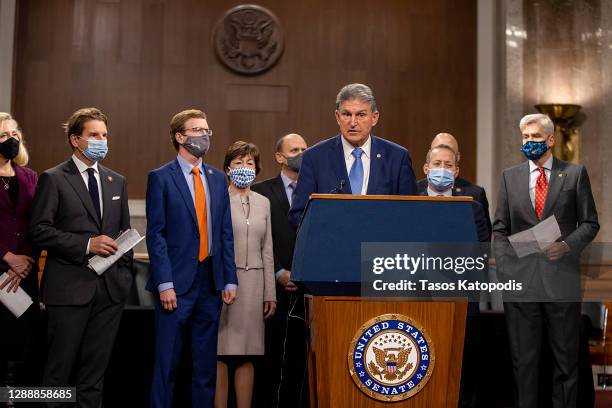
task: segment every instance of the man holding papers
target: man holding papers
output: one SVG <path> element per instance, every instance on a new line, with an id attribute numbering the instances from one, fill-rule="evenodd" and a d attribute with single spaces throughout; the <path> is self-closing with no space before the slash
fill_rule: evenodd
<path id="1" fill-rule="evenodd" d="M 540 114 L 526 115 L 519 123 L 523 141 L 522 153 L 530 160 L 503 172 L 493 227 L 496 258 L 501 281 L 510 278 L 520 280 L 525 288 L 518 301 L 504 303 L 516 387 L 515 391 L 516 407 L 538 407 L 538 373 L 541 344 L 546 332 L 554 363 L 553 389 L 552 401 L 554 407 L 577 407 L 578 354 L 580 311 L 580 284 L 579 261 L 580 253 L 595 237 L 599 229 L 598 219 L 588 175 L 584 166 L 568 163 L 553 157 L 551 150 L 555 143 L 553 123 L 548 116 Z M 520 258 L 509 242 L 510 236 L 531 228 L 545 220 L 545 225 L 532 231 L 538 244 L 545 249 Z M 542 243 L 542 236 L 555 236 L 556 222 L 560 233 L 560 238 L 554 242 Z"/>
<path id="2" fill-rule="evenodd" d="M 119 324 L 123 307 L 133 280 L 131 269 L 131 251 L 99 275 L 88 267 L 88 259 L 95 255 L 110 256 L 119 249 L 114 239 L 130 227 L 126 178 L 97 163 L 105 158 L 107 151 L 107 117 L 96 108 L 84 108 L 75 112 L 64 126 L 66 135 L 73 154 L 67 161 L 41 174 L 34 198 L 30 228 L 31 239 L 47 252 L 42 285 L 42 300 L 47 305 L 48 321 L 47 335 L 48 355 L 43 376 L 43 386 L 76 386 L 77 406 L 82 407 L 101 407 L 103 379 Z M 76 384 L 71 383 L 71 378 L 76 378 Z"/>

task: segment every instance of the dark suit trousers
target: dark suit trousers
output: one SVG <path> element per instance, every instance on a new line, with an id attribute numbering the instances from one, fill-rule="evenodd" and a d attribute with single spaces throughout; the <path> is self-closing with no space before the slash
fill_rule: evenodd
<path id="1" fill-rule="evenodd" d="M 515 403 L 518 408 L 538 408 L 538 399 L 539 367 L 543 330 L 546 330 L 554 365 L 552 383 L 552 407 L 557 408 L 577 408 L 578 365 L 580 320 L 581 307 L 580 303 L 570 302 L 545 302 L 539 303 L 523 302 L 509 303 L 504 304 L 515 383 Z"/>
<path id="2" fill-rule="evenodd" d="M 192 382 L 192 407 L 205 408 L 213 406 L 216 383 L 217 343 L 217 335 L 222 302 L 220 294 L 216 291 L 210 266 L 212 260 L 208 259 L 203 264 L 199 264 L 198 271 L 191 289 L 186 293 L 177 297 L 177 308 L 172 312 L 165 311 L 160 304 L 158 295 L 156 296 L 155 313 L 156 340 L 151 397 L 151 408 L 170 408 L 173 404 L 175 381 L 185 335 L 189 324 L 191 328 Z"/>
<path id="3" fill-rule="evenodd" d="M 68 386 L 73 384 L 73 368 L 76 375 L 76 389 L 77 407 L 99 408 L 101 404 L 104 374 L 108 364 L 119 325 L 123 308 L 123 303 L 115 303 L 110 297 L 103 278 L 99 277 L 97 283 L 95 295 L 89 303 L 82 306 L 47 306 L 47 313 L 48 321 L 47 330 L 48 354 L 43 376 L 43 386 Z M 65 405 L 58 403 L 49 403 L 49 407 L 59 407 Z"/>
<path id="4" fill-rule="evenodd" d="M 265 344 L 266 348 L 264 357 L 256 367 L 255 383 L 254 408 L 281 408 L 285 407 L 300 408 L 305 408 L 309 406 L 308 397 L 309 390 L 308 383 L 307 360 L 307 330 L 304 320 L 304 294 L 289 294 L 282 289 L 283 292 L 277 291 L 277 307 L 276 312 L 272 319 L 266 321 Z"/>

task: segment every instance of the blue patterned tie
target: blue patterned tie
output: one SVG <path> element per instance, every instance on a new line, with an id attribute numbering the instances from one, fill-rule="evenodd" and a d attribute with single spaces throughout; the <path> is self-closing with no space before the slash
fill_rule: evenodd
<path id="1" fill-rule="evenodd" d="M 88 178 L 88 188 L 89 192 L 93 205 L 98 217 L 98 221 L 102 221 L 101 212 L 99 197 L 99 191 L 97 181 L 95 177 L 95 170 L 92 168 L 87 168 Z"/>
<path id="2" fill-rule="evenodd" d="M 353 195 L 360 195 L 362 190 L 364 174 L 363 166 L 361 158 L 363 151 L 361 148 L 356 148 L 350 153 L 356 158 L 350 170 L 349 176 L 349 180 L 351 189 Z"/>

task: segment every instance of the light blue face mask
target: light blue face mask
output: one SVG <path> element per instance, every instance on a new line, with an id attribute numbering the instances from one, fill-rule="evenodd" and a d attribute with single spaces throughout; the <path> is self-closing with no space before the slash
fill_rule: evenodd
<path id="1" fill-rule="evenodd" d="M 430 168 L 427 177 L 429 183 L 435 190 L 440 191 L 444 191 L 453 186 L 454 180 L 454 172 L 451 171 L 445 168 Z"/>
<path id="2" fill-rule="evenodd" d="M 86 158 L 90 160 L 95 162 L 103 160 L 108 152 L 108 146 L 106 140 L 87 140 L 88 145 L 87 149 L 81 151 Z"/>

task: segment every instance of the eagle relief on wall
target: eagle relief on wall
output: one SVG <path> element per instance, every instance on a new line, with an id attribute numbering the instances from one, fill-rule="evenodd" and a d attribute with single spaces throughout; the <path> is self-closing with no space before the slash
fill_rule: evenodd
<path id="1" fill-rule="evenodd" d="M 213 42 L 216 53 L 221 62 L 230 69 L 241 74 L 251 75 L 260 73 L 270 68 L 279 60 L 284 46 L 282 29 L 276 16 L 270 11 L 260 6 L 254 5 L 240 5 L 228 10 L 217 23 L 213 31 Z"/>

